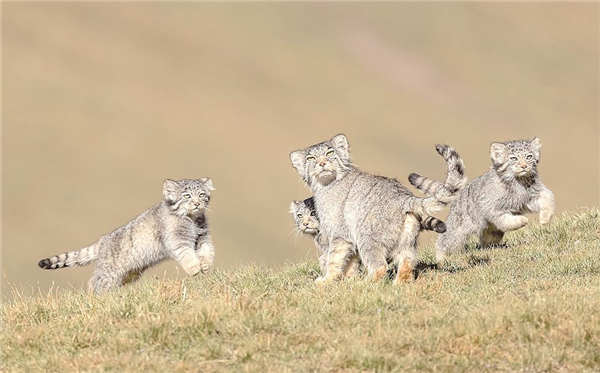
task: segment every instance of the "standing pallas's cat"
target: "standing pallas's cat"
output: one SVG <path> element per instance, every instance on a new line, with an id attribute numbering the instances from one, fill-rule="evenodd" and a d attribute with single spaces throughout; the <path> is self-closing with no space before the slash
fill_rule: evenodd
<path id="1" fill-rule="evenodd" d="M 470 182 L 460 193 L 457 200 L 452 203 L 447 221 L 447 231 L 438 237 L 436 255 L 438 261 L 442 260 L 446 252 L 462 248 L 469 237 L 475 234 L 479 236 L 481 247 L 500 243 L 505 232 L 518 229 L 526 225 L 529 220 L 522 214 L 534 212 L 539 212 L 540 224 L 547 224 L 554 213 L 555 201 L 553 193 L 541 182 L 537 169 L 540 158 L 541 141 L 536 137 L 530 141 L 522 140 L 491 144 L 490 150 L 492 162 L 491 170 Z"/>
<path id="2" fill-rule="evenodd" d="M 294 218 L 297 230 L 312 237 L 316 246 L 322 253 L 318 259 L 322 277 L 326 277 L 329 248 L 329 241 L 325 233 L 320 230 L 320 224 L 313 197 L 300 201 L 296 200 L 291 202 L 290 212 Z M 343 253 L 344 248 L 339 248 L 333 251 L 339 252 L 343 256 L 340 260 L 341 274 L 345 277 L 351 277 L 359 274 L 359 270 L 361 263 L 354 245 L 348 243 L 340 242 L 338 244 L 345 245 L 347 253 Z M 421 230 L 428 230 L 435 231 L 439 233 L 445 231 L 446 228 L 444 222 L 434 217 L 429 216 L 421 221 Z"/>
<path id="3" fill-rule="evenodd" d="M 443 208 L 451 202 L 456 196 L 459 186 L 448 185 L 431 197 L 419 198 L 414 195 L 397 180 L 360 171 L 351 162 L 348 140 L 345 135 L 340 134 L 329 140 L 291 153 L 290 158 L 293 166 L 313 192 L 322 230 L 326 233 L 330 242 L 327 279 L 336 279 L 338 274 L 330 275 L 332 253 L 336 253 L 334 243 L 340 240 L 344 240 L 356 246 L 362 262 L 373 279 L 381 279 L 386 275 L 388 258 L 398 265 L 398 273 L 395 282 L 412 280 L 416 254 L 416 245 L 419 232 L 421 219 Z"/>
<path id="4" fill-rule="evenodd" d="M 213 187 L 212 182 L 208 177 L 197 180 L 165 180 L 163 184 L 163 201 L 143 213 L 132 221 L 100 238 L 96 243 L 78 250 L 43 259 L 37 264 L 44 269 L 56 269 L 65 267 L 82 266 L 98 261 L 89 283 L 90 289 L 96 293 L 101 293 L 114 289 L 139 278 L 144 270 L 168 258 L 175 259 L 187 273 L 193 276 L 201 272 L 207 272 L 213 263 L 214 252 L 204 211 L 208 205 Z"/>

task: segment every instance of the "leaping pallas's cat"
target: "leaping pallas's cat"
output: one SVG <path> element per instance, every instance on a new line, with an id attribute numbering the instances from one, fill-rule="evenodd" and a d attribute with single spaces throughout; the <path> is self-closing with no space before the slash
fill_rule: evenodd
<path id="1" fill-rule="evenodd" d="M 433 196 L 421 198 L 415 196 L 397 180 L 381 176 L 372 175 L 358 170 L 351 161 L 348 141 L 345 135 L 340 134 L 327 141 L 291 153 L 290 158 L 293 166 L 313 192 L 315 203 L 319 216 L 322 231 L 328 235 L 329 247 L 326 280 L 338 279 L 344 269 L 341 265 L 348 254 L 347 246 L 342 246 L 345 250 L 338 250 L 338 243 L 340 239 L 355 246 L 368 273 L 375 280 L 381 279 L 387 274 L 387 258 L 391 259 L 399 268 L 395 282 L 413 279 L 416 245 L 422 218 L 442 209 L 454 199 L 459 189 L 458 185 L 446 185 Z"/>
<path id="2" fill-rule="evenodd" d="M 500 243 L 505 232 L 521 228 L 529 222 L 524 213 L 539 212 L 540 224 L 547 224 L 554 213 L 555 201 L 553 193 L 541 182 L 537 169 L 540 158 L 541 142 L 537 137 L 529 141 L 522 140 L 491 144 L 490 150 L 492 162 L 491 170 L 470 182 L 460 193 L 456 201 L 452 203 L 447 221 L 447 231 L 438 238 L 436 254 L 438 261 L 442 260 L 445 252 L 462 248 L 469 237 L 475 234 L 479 236 L 481 246 L 495 245 Z"/>
<path id="3" fill-rule="evenodd" d="M 165 180 L 163 184 L 163 201 L 143 213 L 132 221 L 100 238 L 95 244 L 77 250 L 41 260 L 38 264 L 42 269 L 56 269 L 65 267 L 84 266 L 96 261 L 97 263 L 89 283 L 90 289 L 96 293 L 102 293 L 117 288 L 140 277 L 143 271 L 155 264 L 169 258 L 175 259 L 187 273 L 193 276 L 201 272 L 207 272 L 213 263 L 214 249 L 209 233 L 205 210 L 210 200 L 213 183 L 208 177 L 197 180 Z"/>

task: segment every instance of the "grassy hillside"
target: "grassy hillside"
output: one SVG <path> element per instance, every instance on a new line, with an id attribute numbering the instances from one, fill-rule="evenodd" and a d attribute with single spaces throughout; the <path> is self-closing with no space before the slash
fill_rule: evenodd
<path id="1" fill-rule="evenodd" d="M 372 283 L 362 280 L 345 280 L 320 288 L 313 284 L 317 268 L 316 262 L 291 264 L 280 271 L 250 265 L 226 271 L 217 270 L 205 276 L 180 280 L 147 278 L 136 284 L 106 296 L 94 297 L 82 292 L 63 290 L 51 295 L 23 296 L 15 294 L 14 301 L 2 303 L 2 370 L 6 372 L 61 371 L 154 371 L 158 372 L 235 371 L 261 372 L 356 371 L 410 371 L 449 372 L 457 371 L 600 372 L 600 286 L 600 211 L 592 210 L 558 217 L 547 228 L 533 224 L 507 237 L 508 247 L 478 251 L 473 244 L 466 252 L 453 255 L 440 269 L 431 269 L 432 247 L 421 248 L 422 269 L 416 282 L 397 287 L 387 283 Z"/>

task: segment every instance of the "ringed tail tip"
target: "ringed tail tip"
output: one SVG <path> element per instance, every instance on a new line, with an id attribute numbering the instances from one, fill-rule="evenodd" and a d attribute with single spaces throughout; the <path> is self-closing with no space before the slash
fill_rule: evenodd
<path id="1" fill-rule="evenodd" d="M 45 259 L 43 259 L 38 262 L 38 266 L 43 269 L 50 269 L 51 265 L 51 263 L 49 259 L 47 258 Z"/>
<path id="2" fill-rule="evenodd" d="M 434 231 L 438 233 L 442 233 L 446 232 L 447 229 L 445 223 L 441 221 L 437 223 L 434 228 Z"/>
<path id="3" fill-rule="evenodd" d="M 408 178 L 409 182 L 414 185 L 414 181 L 415 183 L 417 179 L 420 178 L 420 175 L 416 173 L 411 173 Z"/>

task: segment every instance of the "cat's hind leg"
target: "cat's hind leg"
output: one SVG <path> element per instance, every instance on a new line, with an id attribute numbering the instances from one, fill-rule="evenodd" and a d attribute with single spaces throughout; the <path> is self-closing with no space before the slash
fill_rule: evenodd
<path id="1" fill-rule="evenodd" d="M 346 267 L 343 274 L 344 277 L 355 277 L 359 276 L 360 272 L 360 268 L 361 262 L 359 255 L 355 251 L 350 257 L 347 262 Z"/>
<path id="2" fill-rule="evenodd" d="M 458 250 L 463 248 L 468 238 L 475 232 L 472 226 L 470 230 L 465 226 L 461 226 L 457 227 L 449 226 L 447 231 L 439 236 L 436 245 L 436 261 L 439 263 L 443 261 L 447 252 L 454 252 Z"/>
<path id="3" fill-rule="evenodd" d="M 383 244 L 376 242 L 369 237 L 365 237 L 358 245 L 360 258 L 366 269 L 368 278 L 374 281 L 379 281 L 385 278 L 388 269 L 387 258 L 387 250 Z"/>
<path id="4" fill-rule="evenodd" d="M 410 281 L 414 279 L 414 272 L 416 257 L 416 249 L 417 241 L 421 226 L 419 219 L 412 214 L 407 214 L 405 220 L 404 220 L 399 242 L 397 249 L 392 254 L 392 261 L 398 266 L 398 272 L 394 281 L 395 284 L 397 284 Z"/>
<path id="5" fill-rule="evenodd" d="M 324 276 L 317 278 L 316 282 L 319 283 L 333 281 L 339 279 L 343 274 L 352 252 L 353 244 L 341 238 L 337 238 L 332 241 L 327 255 L 327 259 L 326 272 Z"/>
<path id="6" fill-rule="evenodd" d="M 102 294 L 112 290 L 120 288 L 123 284 L 123 281 L 125 278 L 124 274 L 120 272 L 109 266 L 98 264 L 94 270 L 90 279 L 89 284 L 89 288 L 93 293 L 98 294 Z"/>

